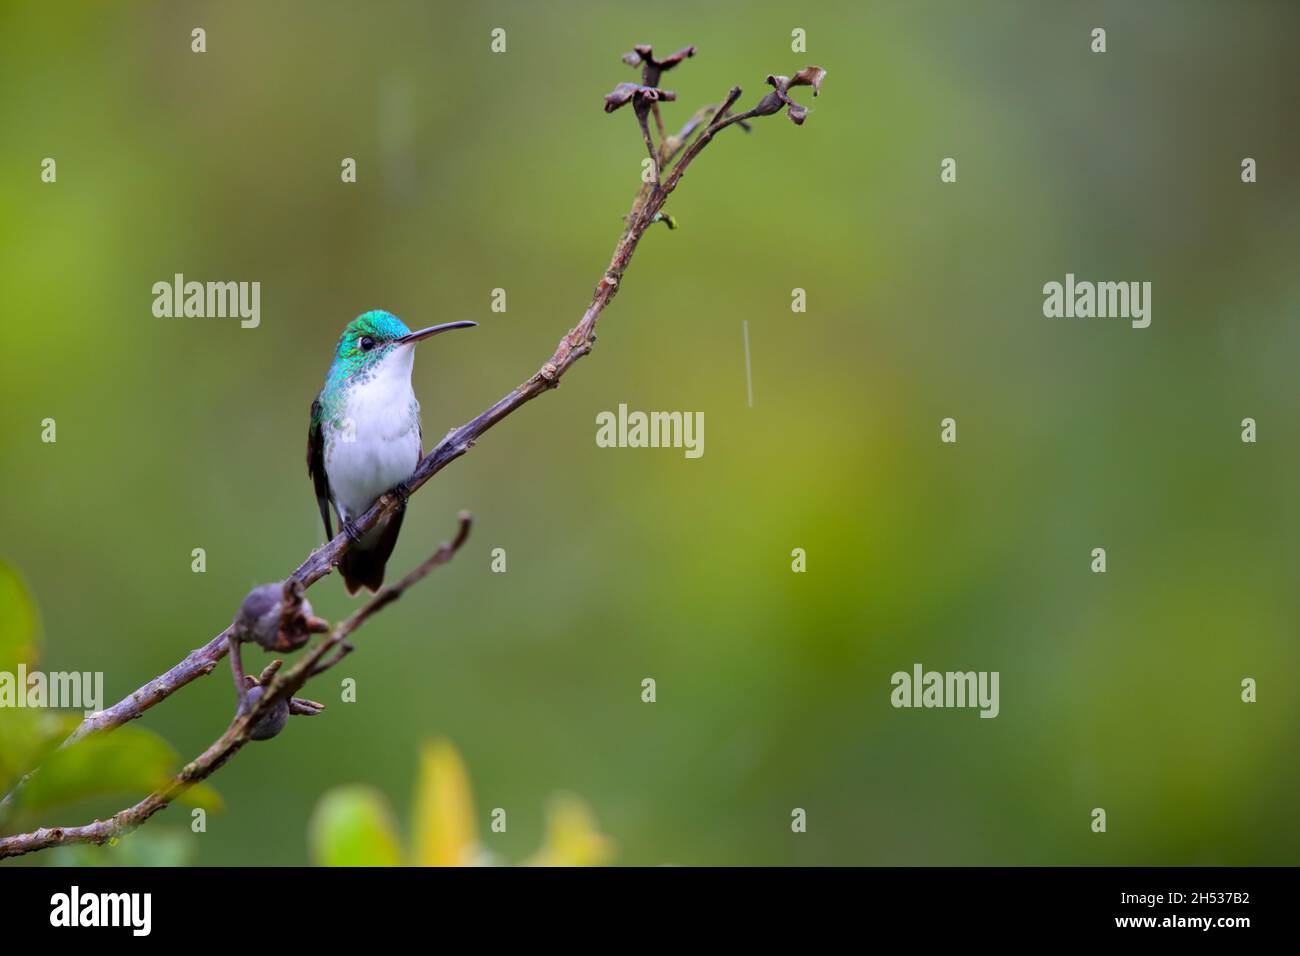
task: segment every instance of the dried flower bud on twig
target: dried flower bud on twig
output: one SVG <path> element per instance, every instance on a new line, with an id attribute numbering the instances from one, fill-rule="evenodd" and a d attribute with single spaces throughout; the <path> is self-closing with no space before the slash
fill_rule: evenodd
<path id="1" fill-rule="evenodd" d="M 311 606 L 304 596 L 301 584 L 291 581 L 261 585 L 249 593 L 241 605 L 234 622 L 234 635 L 240 641 L 257 643 L 267 650 L 284 652 L 296 650 L 304 645 L 313 633 L 323 633 L 329 630 L 328 623 L 315 617 Z"/>
<path id="2" fill-rule="evenodd" d="M 249 734 L 251 740 L 262 741 L 274 738 L 284 729 L 291 715 L 304 716 L 318 716 L 323 710 L 325 705 L 309 699 L 293 697 L 279 702 L 252 725 Z M 243 716 L 251 713 L 265 694 L 275 673 L 279 669 L 281 662 L 277 660 L 267 667 L 259 679 L 248 675 L 243 678 L 244 688 L 239 697 L 236 716 Z"/>
<path id="3" fill-rule="evenodd" d="M 661 73 L 675 66 L 685 59 L 694 56 L 696 49 L 693 45 L 677 51 L 661 61 L 654 58 L 651 44 L 637 44 L 633 50 L 623 56 L 623 61 L 631 66 L 642 66 L 642 81 L 644 85 L 652 87 L 657 86 Z"/>
<path id="4" fill-rule="evenodd" d="M 766 95 L 752 111 L 756 115 L 770 115 L 779 111 L 783 106 L 787 107 L 787 114 L 792 121 L 801 126 L 807 115 L 808 109 L 791 99 L 788 94 L 789 88 L 797 86 L 812 86 L 814 98 L 819 94 L 819 89 L 827 71 L 817 66 L 808 66 L 791 77 L 770 74 L 765 81 L 774 87 L 774 91 Z"/>
<path id="5" fill-rule="evenodd" d="M 648 111 L 650 104 L 659 100 L 674 101 L 677 97 L 675 92 L 635 83 L 619 83 L 605 98 L 605 112 L 611 113 L 630 102 L 634 103 L 634 109 L 640 111 Z"/>
<path id="6" fill-rule="evenodd" d="M 660 169 L 660 162 L 650 134 L 648 119 L 653 106 L 656 110 L 658 101 L 672 101 L 676 99 L 676 93 L 654 87 L 630 83 L 622 83 L 617 85 L 613 91 L 605 96 L 605 112 L 610 113 L 631 102 L 639 124 L 647 150 L 655 171 L 655 184 L 659 185 Z M 663 137 L 661 128 L 661 142 Z"/>

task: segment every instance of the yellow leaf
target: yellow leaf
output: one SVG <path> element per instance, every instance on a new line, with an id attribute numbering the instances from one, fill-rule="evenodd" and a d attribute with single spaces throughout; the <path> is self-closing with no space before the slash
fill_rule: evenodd
<path id="1" fill-rule="evenodd" d="M 478 854 L 472 795 L 467 770 L 459 752 L 448 741 L 440 740 L 426 745 L 422 748 L 414 812 L 415 864 L 422 866 L 452 866 L 471 865 Z"/>
<path id="2" fill-rule="evenodd" d="M 547 836 L 544 845 L 526 864 L 532 866 L 600 866 L 613 856 L 614 844 L 610 839 L 599 832 L 593 812 L 583 800 L 573 795 L 559 795 L 553 799 L 548 813 Z"/>
<path id="3" fill-rule="evenodd" d="M 218 792 L 210 785 L 201 782 L 190 787 L 178 798 L 178 802 L 210 811 L 219 811 L 224 809 L 224 802 Z"/>

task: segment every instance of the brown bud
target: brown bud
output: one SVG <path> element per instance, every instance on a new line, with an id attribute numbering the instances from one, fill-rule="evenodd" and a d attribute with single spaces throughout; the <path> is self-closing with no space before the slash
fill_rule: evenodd
<path id="1" fill-rule="evenodd" d="M 787 115 L 797 125 L 802 125 L 807 116 L 807 108 L 791 99 L 788 94 L 789 89 L 796 86 L 812 86 L 814 98 L 819 94 L 821 84 L 828 72 L 817 66 L 808 66 L 791 77 L 779 75 L 769 75 L 765 81 L 774 88 L 773 92 L 767 94 L 754 109 L 755 115 L 770 115 L 779 111 L 783 105 L 787 107 Z"/>
<path id="2" fill-rule="evenodd" d="M 302 647 L 309 640 L 311 633 L 321 633 L 329 630 L 328 623 L 315 617 L 310 604 L 305 598 L 301 584 L 296 581 L 260 585 L 247 595 L 236 616 L 234 624 L 235 635 L 240 641 L 257 643 L 265 649 L 273 651 L 292 651 Z"/>
<path id="3" fill-rule="evenodd" d="M 645 86 L 653 87 L 657 86 L 661 73 L 695 54 L 697 48 L 690 46 L 679 50 L 662 60 L 655 59 L 651 44 L 637 44 L 633 50 L 622 57 L 623 61 L 631 66 L 642 66 L 642 81 Z"/>
<path id="4" fill-rule="evenodd" d="M 262 741 L 275 737 L 285 728 L 290 715 L 290 705 L 288 701 L 280 701 L 252 725 L 250 736 L 251 740 Z M 249 679 L 251 685 L 241 699 L 237 711 L 237 716 L 250 714 L 267 689 Z"/>
<path id="5" fill-rule="evenodd" d="M 293 697 L 286 701 L 281 701 L 260 717 L 250 729 L 250 739 L 260 741 L 274 738 L 284 729 L 290 716 L 318 716 L 324 709 L 324 704 L 309 699 Z M 247 675 L 244 680 L 245 689 L 240 698 L 236 713 L 236 717 L 250 714 L 265 694 L 270 685 L 268 680 L 258 680 Z"/>
<path id="6" fill-rule="evenodd" d="M 676 92 L 630 83 L 619 83 L 605 98 L 605 112 L 611 113 L 630 102 L 634 102 L 634 108 L 639 113 L 649 109 L 650 103 L 658 101 L 676 101 Z"/>

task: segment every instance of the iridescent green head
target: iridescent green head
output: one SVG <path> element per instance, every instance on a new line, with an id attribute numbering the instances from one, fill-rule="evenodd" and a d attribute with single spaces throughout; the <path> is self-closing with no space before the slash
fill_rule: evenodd
<path id="1" fill-rule="evenodd" d="M 360 315 L 348 324 L 339 339 L 327 383 L 335 384 L 344 379 L 366 378 L 387 359 L 398 353 L 405 352 L 417 342 L 444 331 L 475 326 L 475 322 L 467 321 L 450 322 L 413 332 L 396 316 L 384 310 L 371 310 Z"/>

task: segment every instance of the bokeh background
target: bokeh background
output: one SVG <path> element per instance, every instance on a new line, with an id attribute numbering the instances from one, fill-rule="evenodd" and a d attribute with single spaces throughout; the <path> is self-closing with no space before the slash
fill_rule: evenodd
<path id="1" fill-rule="evenodd" d="M 638 74 L 619 60 L 638 41 L 699 54 L 665 77 L 670 126 L 739 83 L 750 106 L 767 76 L 817 62 L 830 74 L 802 129 L 778 115 L 718 137 L 668 204 L 680 227 L 650 233 L 601 325 L 600 343 L 554 393 L 520 411 L 416 495 L 389 573 L 410 567 L 449 534 L 461 507 L 478 518 L 466 551 L 362 631 L 357 654 L 313 692 L 329 710 L 245 751 L 211 780 L 225 805 L 196 836 L 179 808 L 145 827 L 174 841 L 172 860 L 206 864 L 309 863 L 308 822 L 322 794 L 342 784 L 375 787 L 409 831 L 422 744 L 445 738 L 464 756 L 483 844 L 509 862 L 536 850 L 554 794 L 580 794 L 624 864 L 1283 864 L 1300 859 L 1297 620 L 1300 133 L 1294 121 L 1300 8 L 1283 3 L 1022 3 L 170 3 L 0 5 L 0 263 L 5 301 L 0 407 L 0 554 L 32 594 L 43 670 L 102 671 L 113 702 L 221 630 L 250 586 L 289 573 L 323 537 L 302 458 L 308 412 L 344 323 L 377 306 L 415 326 L 470 317 L 481 327 L 422 346 L 414 372 L 427 437 L 464 422 L 532 373 L 585 308 L 636 188 L 644 149 L 631 112 L 602 113 L 601 95 Z M 928 668 L 1001 671 L 1001 715 L 891 709 L 889 675 L 920 661 Z M 1043 318 L 1042 285 L 1065 276 L 1153 282 L 1153 325 Z M 618 406 L 704 411 L 706 454 L 596 448 L 595 414 Z M 188 760 L 221 732 L 234 706 L 225 664 L 140 720 Z M 261 281 L 261 323 L 152 317 L 152 284 L 179 272 L 191 279 Z M 78 824 L 126 805 L 125 792 L 47 809 L 28 822 Z M 355 607 L 333 575 L 310 591 L 318 613 L 335 620 Z M 119 844 L 30 862 L 113 862 L 146 831 Z M 747 407 L 742 319 L 750 324 L 754 407 Z M 939 443 L 939 420 L 957 418 L 958 444 Z M 1108 549 L 1109 573 L 1089 573 L 1091 548 Z M 486 832 L 493 807 L 508 809 L 507 833 Z M 357 703 L 336 701 L 342 676 L 356 678 Z M 1093 26 L 1108 29 L 1108 53 L 1088 51 Z M 357 158 L 358 183 L 340 183 L 341 158 Z M 1258 184 L 1239 181 L 1244 156 L 1258 160 Z M 1239 441 L 1244 416 L 1259 422 L 1258 444 Z M 1259 681 L 1259 703 L 1239 701 L 1245 676 Z M 939 163 L 956 157 L 958 182 L 940 184 Z M 192 27 L 206 28 L 208 53 L 190 53 Z M 57 158 L 58 184 L 39 182 L 45 156 Z M 1092 807 L 1107 809 L 1108 833 L 1090 832 Z M 507 53 L 488 51 L 492 28 L 507 29 Z M 791 314 L 792 288 L 807 289 L 808 313 Z M 43 418 L 57 419 L 57 444 L 39 441 Z M 793 547 L 807 549 L 808 573 L 791 573 Z M 793 807 L 807 809 L 807 833 L 790 832 Z M 807 30 L 808 53 L 790 52 L 793 28 Z M 658 702 L 641 702 L 642 678 L 657 679 Z M 495 287 L 507 289 L 508 312 L 489 311 Z M 496 547 L 507 549 L 508 573 L 488 569 Z M 207 573 L 190 571 L 194 547 L 207 549 Z"/>

